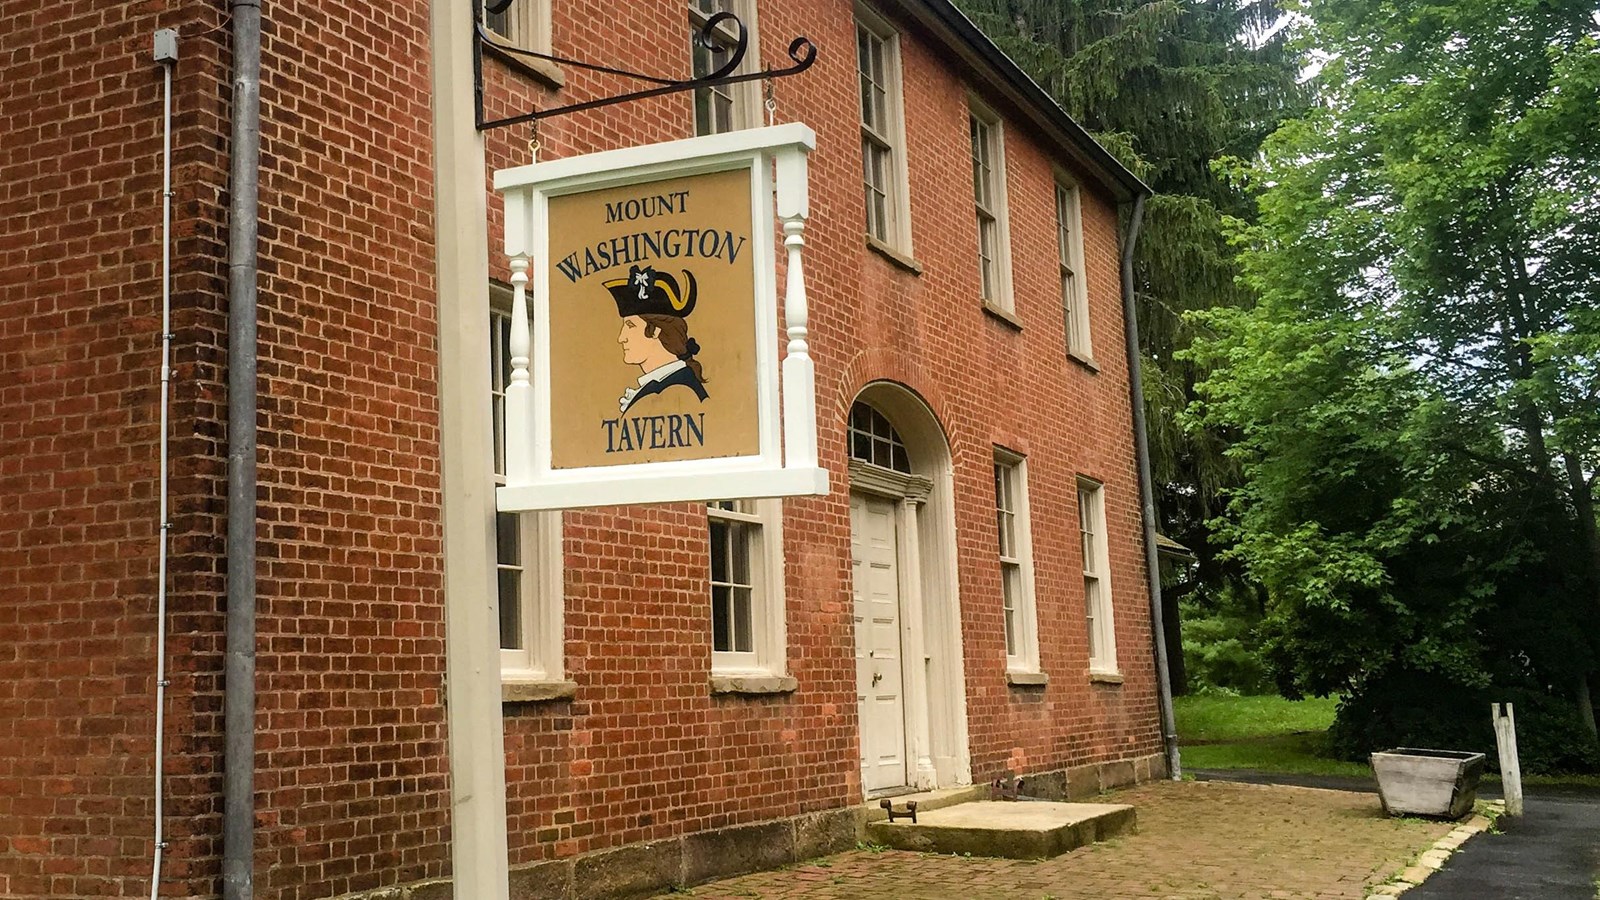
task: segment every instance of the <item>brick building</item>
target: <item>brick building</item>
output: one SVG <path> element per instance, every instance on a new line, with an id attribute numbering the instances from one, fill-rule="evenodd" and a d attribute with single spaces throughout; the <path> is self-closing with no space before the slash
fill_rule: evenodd
<path id="1" fill-rule="evenodd" d="M 772 83 L 775 119 L 814 128 L 807 261 L 822 459 L 835 486 L 831 496 L 495 516 L 492 503 L 507 313 L 499 198 L 450 191 L 444 171 L 475 138 L 441 134 L 462 72 L 466 10 L 409 0 L 367 5 L 290 1 L 264 7 L 261 96 L 254 889 L 263 898 L 446 896 L 463 840 L 507 850 L 513 897 L 663 887 L 851 845 L 863 797 L 1028 775 L 1042 791 L 1075 796 L 1165 772 L 1121 285 L 1119 209 L 1145 191 L 944 0 L 706 0 L 628 4 L 522 0 L 488 22 L 504 41 L 644 71 L 685 74 L 711 65 L 689 36 L 719 6 L 741 15 L 768 65 L 801 33 L 821 49 L 811 71 Z M 0 898 L 140 896 L 152 890 L 157 657 L 166 659 L 161 895 L 205 897 L 222 893 L 229 143 L 233 60 L 227 8 L 184 0 L 124 4 L 0 2 L 0 85 L 0 635 Z M 540 156 L 559 157 L 763 124 L 763 86 L 757 81 L 552 118 L 539 127 Z M 158 646 L 163 77 L 148 48 L 156 28 L 177 29 L 182 53 L 173 73 L 172 369 L 166 647 Z M 591 99 L 634 87 L 617 77 L 494 53 L 484 63 L 489 115 Z M 499 698 L 457 692 L 447 612 L 495 608 L 500 623 Z M 504 742 L 503 838 L 494 834 L 502 797 L 464 796 L 467 732 L 488 704 Z M 477 178 L 529 159 L 527 127 L 486 132 Z M 487 277 L 464 293 L 445 259 L 474 256 Z"/>

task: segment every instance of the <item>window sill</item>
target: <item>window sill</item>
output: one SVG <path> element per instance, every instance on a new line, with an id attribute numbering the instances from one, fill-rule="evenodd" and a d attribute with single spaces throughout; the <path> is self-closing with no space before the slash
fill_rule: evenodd
<path id="1" fill-rule="evenodd" d="M 797 678 L 790 676 L 765 675 L 761 674 L 735 675 L 712 675 L 711 680 L 711 693 L 716 694 L 732 694 L 755 695 L 783 694 L 795 692 L 798 686 Z"/>
<path id="2" fill-rule="evenodd" d="M 563 70 L 553 62 L 537 58 L 520 56 L 486 43 L 485 52 L 514 71 L 530 77 L 553 90 L 560 90 L 564 85 L 565 79 Z"/>
<path id="3" fill-rule="evenodd" d="M 1049 678 L 1047 673 L 1040 671 L 1008 671 L 1006 675 L 1007 683 L 1014 687 L 1042 687 L 1048 684 Z"/>
<path id="4" fill-rule="evenodd" d="M 1096 684 L 1119 685 L 1123 684 L 1125 680 L 1124 676 L 1120 673 L 1108 671 L 1091 671 L 1089 675 L 1090 682 Z"/>
<path id="5" fill-rule="evenodd" d="M 923 273 L 923 265 L 913 258 L 897 250 L 889 244 L 870 235 L 865 236 L 866 245 L 869 249 L 882 256 L 899 268 L 918 276 Z"/>
<path id="6" fill-rule="evenodd" d="M 513 676 L 502 676 L 502 703 L 546 702 L 572 699 L 576 694 L 578 685 L 572 681 L 555 681 L 526 678 L 520 678 Z"/>
<path id="7" fill-rule="evenodd" d="M 985 313 L 999 320 L 1003 323 L 1017 331 L 1023 330 L 1023 325 L 1013 312 L 1004 309 L 990 301 L 985 300 L 982 305 Z"/>
<path id="8" fill-rule="evenodd" d="M 1068 350 L 1068 358 L 1094 373 L 1098 374 L 1101 370 L 1100 366 L 1092 357 L 1084 355 L 1076 351 Z"/>

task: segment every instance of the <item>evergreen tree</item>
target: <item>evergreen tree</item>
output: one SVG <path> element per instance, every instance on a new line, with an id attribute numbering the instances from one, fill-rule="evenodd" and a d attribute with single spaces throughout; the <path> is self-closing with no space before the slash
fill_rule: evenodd
<path id="1" fill-rule="evenodd" d="M 1226 434 L 1215 428 L 1185 428 L 1182 416 L 1204 371 L 1178 354 L 1196 337 L 1186 311 L 1251 305 L 1251 293 L 1242 285 L 1226 222 L 1235 217 L 1253 218 L 1253 205 L 1240 187 L 1216 173 L 1218 160 L 1254 157 L 1263 139 L 1305 106 L 1306 94 L 1299 85 L 1300 57 L 1288 42 L 1276 0 L 957 0 L 977 23 L 1076 118 L 1157 192 L 1148 205 L 1135 262 L 1136 299 L 1144 362 L 1144 383 L 1157 505 L 1163 531 L 1196 551 L 1200 569 L 1190 596 L 1202 607 L 1220 602 L 1225 594 L 1255 595 L 1215 546 L 1205 523 L 1222 512 L 1221 494 L 1238 476 L 1225 454 Z M 1176 589 L 1165 592 L 1169 652 L 1175 689 L 1181 692 L 1184 684 Z"/>

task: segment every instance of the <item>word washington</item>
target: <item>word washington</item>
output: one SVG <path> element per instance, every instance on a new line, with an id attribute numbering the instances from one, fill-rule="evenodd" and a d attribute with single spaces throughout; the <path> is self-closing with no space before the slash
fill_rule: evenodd
<path id="1" fill-rule="evenodd" d="M 602 420 L 602 427 L 606 430 L 607 452 L 668 449 L 682 447 L 704 446 L 704 412 L 692 415 L 684 414 L 646 416 Z"/>
<path id="2" fill-rule="evenodd" d="M 675 228 L 639 232 L 602 241 L 589 248 L 571 253 L 556 264 L 557 269 L 574 283 L 581 278 L 618 266 L 641 263 L 657 259 L 695 258 L 724 259 L 732 265 L 748 239 L 742 236 L 736 237 L 732 231 L 689 228 Z"/>

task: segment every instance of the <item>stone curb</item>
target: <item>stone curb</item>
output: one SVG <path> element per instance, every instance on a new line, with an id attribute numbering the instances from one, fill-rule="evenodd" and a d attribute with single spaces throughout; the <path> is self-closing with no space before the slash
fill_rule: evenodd
<path id="1" fill-rule="evenodd" d="M 1476 812 L 1465 822 L 1434 843 L 1430 849 L 1422 853 L 1413 864 L 1406 868 L 1388 883 L 1371 889 L 1366 900 L 1389 900 L 1420 884 L 1444 865 L 1448 858 L 1471 838 L 1491 828 L 1495 819 L 1504 814 L 1504 801 L 1494 801 L 1481 804 Z"/>

